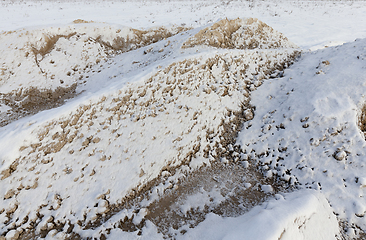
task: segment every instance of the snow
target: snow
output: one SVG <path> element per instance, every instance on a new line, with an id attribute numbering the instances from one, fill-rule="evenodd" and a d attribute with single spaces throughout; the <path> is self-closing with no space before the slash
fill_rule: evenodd
<path id="1" fill-rule="evenodd" d="M 271 152 L 267 157 L 259 158 L 259 164 L 264 166 L 284 179 L 290 179 L 304 187 L 319 188 L 329 201 L 331 205 L 341 218 L 346 218 L 364 228 L 366 223 L 363 218 L 357 217 L 365 214 L 364 192 L 355 181 L 365 175 L 365 135 L 360 131 L 358 117 L 365 100 L 365 77 L 366 71 L 364 59 L 366 40 L 360 39 L 354 42 L 305 54 L 303 54 L 302 59 L 285 72 L 285 77 L 267 81 L 256 91 L 252 95 L 252 103 L 257 107 L 256 114 L 252 122 L 252 126 L 241 133 L 238 138 L 250 153 L 252 148 L 258 156 L 263 151 Z M 262 131 L 267 126 L 271 126 L 270 130 Z M 285 173 L 288 169 L 292 173 L 288 175 Z M 283 128 L 279 128 L 279 124 L 283 124 Z M 261 142 L 260 146 L 255 142 Z M 287 150 L 278 151 L 282 148 Z M 317 73 L 322 70 L 322 74 Z"/>
<path id="2" fill-rule="evenodd" d="M 0 237 L 17 238 L 27 228 L 35 227 L 36 234 L 50 230 L 45 239 L 63 239 L 71 237 L 67 226 L 73 226 L 72 231 L 83 238 L 100 238 L 102 234 L 109 239 L 161 239 L 167 236 L 149 219 L 149 204 L 162 197 L 166 191 L 179 189 L 182 177 L 217 160 L 227 164 L 239 161 L 244 169 L 256 168 L 268 179 L 280 179 L 294 187 L 294 192 L 277 194 L 274 185 L 243 183 L 244 188 L 258 188 L 268 196 L 274 196 L 243 215 L 232 217 L 224 217 L 209 212 L 195 228 L 181 227 L 186 232 L 175 235 L 179 239 L 331 239 L 341 236 L 338 221 L 348 222 L 348 238 L 357 237 L 357 227 L 366 232 L 366 210 L 365 137 L 360 125 L 366 90 L 366 3 L 362 1 L 164 1 L 122 2 L 96 0 L 87 2 L 75 1 L 1 1 L 0 6 L 0 105 L 1 126 L 0 131 Z M 175 202 L 176 210 L 188 216 L 191 209 L 204 212 L 207 206 L 222 204 L 227 198 L 219 188 L 210 189 L 200 188 Z M 28 89 L 58 91 L 62 89 L 74 89 L 73 96 L 62 105 L 57 103 L 64 95 L 46 98 L 45 106 L 52 100 L 56 104 L 28 113 L 26 106 L 35 99 Z M 125 208 L 107 218 L 98 227 L 86 229 L 85 225 L 108 215 L 113 208 L 127 199 L 134 199 L 144 189 L 152 190 L 148 198 L 141 200 L 141 209 Z M 242 152 L 235 152 L 233 146 L 223 142 L 228 129 L 239 132 L 236 141 Z M 118 226 L 126 218 L 142 228 L 123 231 Z M 244 125 L 238 125 L 235 113 L 241 111 Z M 60 223 L 65 224 L 59 233 L 53 227 Z M 293 65 L 286 69 L 298 55 L 301 49 L 301 54 Z M 152 184 L 158 179 L 167 179 L 157 185 Z"/>
<path id="3" fill-rule="evenodd" d="M 179 239 L 207 239 L 211 240 L 220 239 L 256 239 L 260 240 L 285 239 L 334 239 L 338 232 L 338 222 L 332 211 L 332 210 L 324 196 L 313 190 L 305 190 L 283 195 L 277 195 L 277 199 L 270 200 L 261 206 L 254 207 L 251 211 L 241 216 L 234 218 L 224 218 L 212 213 L 208 214 L 206 220 L 193 229 L 189 231 Z"/>

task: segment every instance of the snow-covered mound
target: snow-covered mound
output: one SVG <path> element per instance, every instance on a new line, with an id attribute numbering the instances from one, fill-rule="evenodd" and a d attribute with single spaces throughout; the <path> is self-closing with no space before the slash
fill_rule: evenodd
<path id="1" fill-rule="evenodd" d="M 197 168 L 212 160 L 230 156 L 232 148 L 231 142 L 242 123 L 253 118 L 253 110 L 249 104 L 249 93 L 261 85 L 264 79 L 276 76 L 286 66 L 292 63 L 298 53 L 297 49 L 249 50 L 225 50 L 213 53 L 208 50 L 193 49 L 195 55 L 191 56 L 192 49 L 182 50 L 181 45 L 190 35 L 184 34 L 176 37 L 181 61 L 170 59 L 173 63 L 158 71 L 154 68 L 150 68 L 150 72 L 140 74 L 140 69 L 135 70 L 136 75 L 131 83 L 124 85 L 114 85 L 109 91 L 96 92 L 92 98 L 81 98 L 71 101 L 62 107 L 38 114 L 27 120 L 16 122 L 5 127 L 1 133 L 0 144 L 1 161 L 0 165 L 1 181 L 0 195 L 4 199 L 0 204 L 0 234 L 14 234 L 13 229 L 29 229 L 39 233 L 47 233 L 54 228 L 68 233 L 70 225 L 73 232 L 82 232 L 84 226 L 96 220 L 110 211 L 115 206 L 149 188 L 149 184 L 159 177 L 164 172 L 181 167 L 188 170 Z M 55 44 L 67 41 L 77 41 L 74 35 L 67 38 L 61 36 Z M 51 63 L 44 58 L 52 58 L 52 53 L 59 54 L 56 48 L 39 59 Z M 112 58 L 111 61 L 125 61 L 124 57 L 132 56 L 123 52 L 119 57 Z M 74 47 L 67 43 L 64 47 L 73 55 Z M 145 49 L 134 51 L 133 56 L 145 53 Z M 123 82 L 123 72 L 116 78 Z M 234 156 L 238 161 L 241 156 Z"/>
<path id="2" fill-rule="evenodd" d="M 306 190 L 284 195 L 284 196 L 277 194 L 275 199 L 254 208 L 249 212 L 241 216 L 234 218 L 223 218 L 212 213 L 208 215 L 204 222 L 200 223 L 197 227 L 191 230 L 185 235 L 180 239 L 200 239 L 217 240 L 224 239 L 231 240 L 235 239 L 248 240 L 256 239 L 257 240 L 275 240 L 312 239 L 335 240 L 336 236 L 340 237 L 337 219 L 333 213 L 332 210 L 324 196 L 315 191 Z"/>
<path id="3" fill-rule="evenodd" d="M 255 116 L 253 120 L 246 123 L 238 138 L 243 148 L 253 158 L 253 164 L 259 165 L 266 176 L 270 177 L 274 176 L 279 177 L 303 188 L 311 188 L 321 190 L 330 203 L 338 217 L 365 230 L 366 226 L 366 207 L 365 194 L 366 160 L 364 126 L 365 97 L 366 89 L 366 39 L 360 39 L 353 42 L 339 46 L 302 54 L 301 60 L 286 70 L 283 78 L 266 81 L 257 91 L 253 92 L 251 104 L 256 106 Z"/>
<path id="4" fill-rule="evenodd" d="M 22 144 L 17 155 L 12 154 L 2 165 L 2 182 L 10 184 L 0 192 L 5 200 L 1 204 L 5 214 L 11 213 L 13 219 L 20 219 L 14 223 L 22 225 L 24 217 L 37 222 L 37 213 L 43 215 L 46 222 L 39 225 L 47 228 L 47 219 L 51 217 L 55 221 L 61 221 L 66 217 L 74 224 L 85 215 L 87 221 L 91 221 L 109 209 L 107 205 L 121 201 L 134 191 L 139 191 L 150 181 L 159 176 L 162 171 L 186 163 L 196 166 L 215 158 L 220 152 L 225 150 L 222 136 L 225 132 L 224 124 L 230 125 L 236 118 L 234 112 L 241 110 L 241 102 L 247 101 L 248 93 L 246 84 L 252 84 L 249 77 L 242 76 L 242 81 L 225 78 L 226 74 L 236 74 L 242 71 L 247 74 L 256 74 L 263 71 L 271 70 L 274 66 L 266 66 L 264 61 L 260 63 L 260 58 L 273 59 L 269 62 L 283 64 L 275 58 L 285 61 L 289 56 L 284 51 L 282 54 L 269 52 L 260 54 L 251 52 L 244 55 L 232 54 L 204 59 L 196 59 L 175 63 L 143 82 L 129 85 L 118 93 L 105 97 L 75 110 L 65 116 L 37 127 L 27 134 L 27 139 Z M 252 67 L 245 71 L 245 66 L 257 61 L 259 64 Z M 230 66 L 230 71 L 225 71 L 225 65 Z M 32 206 L 27 204 L 31 198 Z M 247 117 L 250 119 L 251 109 Z M 79 199 L 84 199 L 81 205 Z M 237 127 L 233 122 L 232 127 Z"/>
<path id="5" fill-rule="evenodd" d="M 80 20 L 75 20 L 73 24 L 5 32 L 0 34 L 0 103 L 9 110 L 7 114 L 10 121 L 5 118 L 0 121 L 0 126 L 5 125 L 20 116 L 61 105 L 63 100 L 74 96 L 78 85 L 86 83 L 92 74 L 100 72 L 108 63 L 108 59 L 118 54 L 146 46 L 188 29 L 175 26 L 168 28 L 163 27 L 146 30 L 139 30 L 124 26 L 99 23 L 87 22 Z"/>
<path id="6" fill-rule="evenodd" d="M 86 23 L 77 19 L 73 24 L 60 26 L 31 29 L 23 29 L 0 34 L 0 62 L 2 63 L 1 70 L 0 87 L 2 94 L 23 88 L 35 87 L 41 89 L 50 89 L 54 90 L 58 87 L 67 87 L 81 80 L 85 81 L 83 74 L 87 74 L 94 65 L 102 65 L 108 56 L 112 54 L 125 52 L 139 48 L 153 43 L 176 34 L 181 31 L 188 30 L 181 27 L 175 27 L 167 28 L 163 27 L 146 30 L 139 30 L 124 26 L 99 23 Z"/>
<path id="7" fill-rule="evenodd" d="M 256 18 L 250 18 L 242 19 L 238 18 L 233 20 L 224 19 L 200 31 L 193 37 L 184 43 L 183 47 L 186 48 L 198 45 L 205 45 L 219 48 L 240 49 L 257 49 L 255 48 L 264 49 L 289 48 L 297 48 L 297 46 L 288 40 L 282 33 L 278 32 L 271 27 Z"/>

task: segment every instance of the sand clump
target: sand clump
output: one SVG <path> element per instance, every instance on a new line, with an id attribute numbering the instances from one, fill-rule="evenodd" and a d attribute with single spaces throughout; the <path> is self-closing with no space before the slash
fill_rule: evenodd
<path id="1" fill-rule="evenodd" d="M 363 105 L 361 109 L 361 114 L 360 112 L 358 124 L 362 133 L 365 135 L 366 131 L 366 105 Z M 365 138 L 366 140 L 366 135 Z"/>

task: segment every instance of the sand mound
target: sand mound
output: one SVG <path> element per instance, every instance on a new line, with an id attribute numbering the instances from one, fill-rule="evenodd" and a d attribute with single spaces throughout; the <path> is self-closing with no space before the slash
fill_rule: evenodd
<path id="1" fill-rule="evenodd" d="M 238 19 L 240 18 L 232 20 L 224 19 L 219 21 L 211 26 L 201 30 L 193 37 L 183 44 L 183 48 L 187 48 L 199 45 L 205 45 L 218 48 L 241 49 L 253 49 L 257 48 L 262 49 L 291 48 L 297 48 L 297 46 L 289 41 L 284 35 L 278 32 L 266 24 L 255 18 Z"/>

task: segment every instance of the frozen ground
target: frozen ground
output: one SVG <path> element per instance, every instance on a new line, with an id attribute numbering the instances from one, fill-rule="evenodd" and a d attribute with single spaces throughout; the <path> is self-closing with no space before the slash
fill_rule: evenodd
<path id="1" fill-rule="evenodd" d="M 1 126 L 0 131 L 0 238 L 58 238 L 159 239 L 163 238 L 194 239 L 300 239 L 349 239 L 365 237 L 366 223 L 365 133 L 366 129 L 365 85 L 366 67 L 366 3 L 362 1 L 229 1 L 225 2 L 205 1 L 154 2 L 74 1 L 58 2 L 2 1 L 0 5 L 0 105 Z"/>

